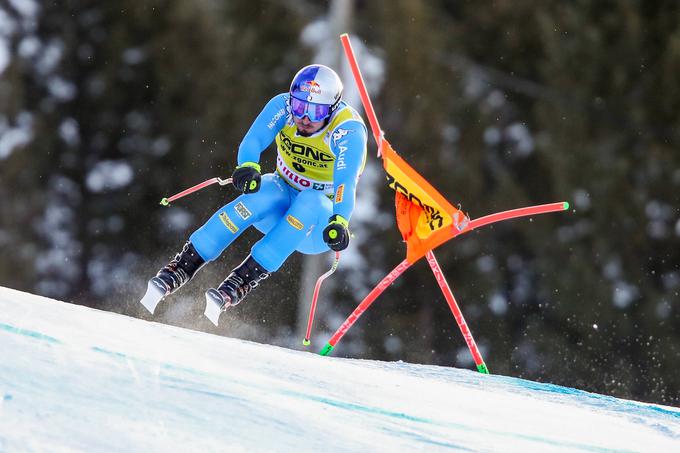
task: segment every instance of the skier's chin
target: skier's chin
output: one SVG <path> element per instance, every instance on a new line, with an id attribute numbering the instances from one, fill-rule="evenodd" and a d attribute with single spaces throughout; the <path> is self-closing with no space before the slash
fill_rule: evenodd
<path id="1" fill-rule="evenodd" d="M 305 137 L 311 136 L 314 132 L 306 130 L 304 130 L 298 127 L 297 132 L 298 130 L 298 135 Z"/>
<path id="2" fill-rule="evenodd" d="M 324 125 L 324 121 L 315 122 L 307 121 L 301 119 L 295 118 L 294 120 L 298 135 L 307 137 L 312 135 L 321 130 Z"/>
<path id="3" fill-rule="evenodd" d="M 305 137 L 310 136 L 317 132 L 318 130 L 317 128 L 311 127 L 297 126 L 298 135 L 303 136 Z"/>

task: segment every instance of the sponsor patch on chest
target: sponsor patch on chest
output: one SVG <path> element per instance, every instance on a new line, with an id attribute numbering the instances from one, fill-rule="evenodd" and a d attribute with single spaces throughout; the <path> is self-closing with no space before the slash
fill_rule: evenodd
<path id="1" fill-rule="evenodd" d="M 342 139 L 345 136 L 353 131 L 347 129 L 339 128 L 333 132 L 332 136 L 334 144 L 336 144 L 337 146 L 338 141 Z"/>

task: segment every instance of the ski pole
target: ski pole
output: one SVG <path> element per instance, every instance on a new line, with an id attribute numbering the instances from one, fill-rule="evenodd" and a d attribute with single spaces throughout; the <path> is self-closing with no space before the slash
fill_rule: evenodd
<path id="1" fill-rule="evenodd" d="M 364 299 L 355 309 L 335 333 L 319 353 L 324 356 L 329 354 L 334 348 L 337 343 L 363 313 L 377 298 L 386 289 L 405 271 L 412 265 L 407 260 L 403 260 L 400 264 L 395 267 Z"/>
<path id="2" fill-rule="evenodd" d="M 324 280 L 328 277 L 334 273 L 338 266 L 340 258 L 340 252 L 336 251 L 334 260 L 332 265 L 330 269 L 325 273 L 318 278 L 314 290 L 313 297 L 311 305 L 310 310 L 305 338 L 303 341 L 303 345 L 306 346 L 310 345 L 310 339 L 313 321 L 321 285 Z"/>
<path id="3" fill-rule="evenodd" d="M 222 179 L 218 177 L 214 177 L 180 192 L 167 198 L 163 198 L 159 203 L 164 206 L 168 206 L 170 202 L 183 197 L 197 191 L 202 189 L 210 185 L 217 183 L 220 185 L 226 185 L 232 182 L 232 178 Z"/>
<path id="4" fill-rule="evenodd" d="M 432 250 L 426 253 L 426 258 L 452 312 L 462 334 L 471 353 L 478 371 L 484 374 L 490 374 L 484 361 L 461 311 L 449 286 Z"/>

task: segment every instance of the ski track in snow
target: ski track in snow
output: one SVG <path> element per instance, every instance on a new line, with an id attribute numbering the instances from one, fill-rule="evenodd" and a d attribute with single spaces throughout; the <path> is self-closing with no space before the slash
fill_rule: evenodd
<path id="1" fill-rule="evenodd" d="M 0 451 L 272 451 L 390 451 L 559 452 L 572 451 L 607 452 L 680 451 L 680 409 L 613 398 L 563 387 L 501 376 L 486 376 L 470 370 L 402 363 L 334 358 L 202 333 L 69 304 L 0 287 Z"/>

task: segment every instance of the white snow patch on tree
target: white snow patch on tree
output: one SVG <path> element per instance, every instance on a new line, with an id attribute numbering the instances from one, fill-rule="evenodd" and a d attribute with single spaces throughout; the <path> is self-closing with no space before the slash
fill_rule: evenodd
<path id="1" fill-rule="evenodd" d="M 134 174 L 131 165 L 125 161 L 104 160 L 97 163 L 88 174 L 86 178 L 86 186 L 92 192 L 97 193 L 117 190 L 131 184 Z"/>

